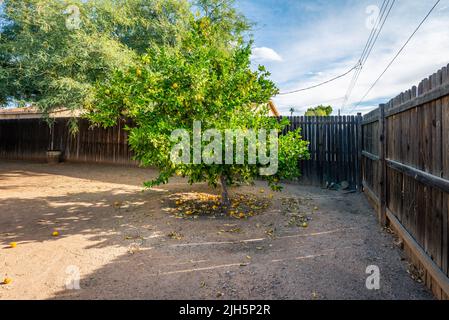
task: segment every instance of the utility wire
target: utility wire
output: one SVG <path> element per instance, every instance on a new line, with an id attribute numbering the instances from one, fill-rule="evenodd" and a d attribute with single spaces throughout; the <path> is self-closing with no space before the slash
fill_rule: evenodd
<path id="1" fill-rule="evenodd" d="M 370 37 L 372 39 L 368 39 L 367 43 L 363 52 L 360 59 L 360 66 L 357 71 L 354 75 L 353 81 L 349 87 L 346 95 L 347 97 L 342 106 L 342 108 L 345 106 L 351 95 L 353 90 L 357 83 L 359 77 L 362 72 L 363 68 L 371 53 L 377 40 L 379 35 L 382 30 L 388 16 L 391 10 L 392 6 L 390 8 L 387 15 L 384 21 L 384 16 L 386 12 L 390 0 L 384 2 L 381 11 L 381 13 L 378 18 L 372 30 Z M 382 21 L 383 21 L 382 25 L 378 28 Z M 387 4 L 387 6 L 384 5 Z"/>
<path id="2" fill-rule="evenodd" d="M 377 29 L 379 23 L 384 14 L 386 6 L 387 0 L 384 0 L 381 7 L 380 12 L 377 18 L 366 43 L 361 55 L 358 61 L 359 65 L 351 80 L 341 107 L 341 111 L 344 108 L 351 94 L 351 92 L 356 83 L 358 77 L 361 71 L 363 65 L 363 61 L 368 48 L 370 45 L 374 36 L 375 32 Z"/>
<path id="3" fill-rule="evenodd" d="M 390 0 L 384 0 L 381 9 L 381 13 L 377 19 L 375 24 L 372 30 L 369 38 L 366 44 L 361 57 L 357 64 L 355 66 L 345 73 L 336 77 L 321 83 L 308 87 L 287 92 L 282 92 L 277 95 L 288 95 L 316 88 L 331 82 L 339 79 L 347 75 L 356 69 L 361 70 L 363 66 L 363 62 L 365 55 L 367 51 L 371 46 L 371 50 L 375 43 L 377 37 L 372 46 L 371 45 L 372 40 L 374 39 L 375 33 L 383 17 L 388 6 L 389 5 L 385 6 L 385 4 L 389 4 Z M 356 72 L 351 82 L 351 85 L 355 86 L 358 76 Z M 343 104 L 347 103 L 345 97 L 345 101 Z M 383 27 L 383 23 L 382 25 L 381 29 Z M 376 35 L 378 36 L 380 32 Z M 391 11 L 391 6 L 390 9 Z"/>
<path id="4" fill-rule="evenodd" d="M 384 0 L 380 10 L 379 16 L 378 16 L 372 29 L 369 37 L 363 51 L 361 56 L 360 61 L 363 61 L 363 57 L 364 57 L 372 41 L 372 40 L 380 22 L 381 21 L 386 10 L 386 6 L 387 2 L 391 1 L 389 0 Z"/>
<path id="5" fill-rule="evenodd" d="M 392 0 L 390 7 L 389 6 L 388 11 L 386 14 L 385 18 L 384 18 L 381 26 L 375 37 L 373 44 L 368 51 L 364 61 L 363 64 L 365 64 L 373 49 L 375 44 L 376 43 L 381 32 L 382 31 L 387 19 L 388 19 L 389 16 L 394 5 L 396 0 Z M 388 8 L 388 3 L 387 6 Z"/>
<path id="6" fill-rule="evenodd" d="M 343 74 L 318 84 L 308 87 L 291 91 L 287 92 L 283 92 L 278 94 L 279 95 L 287 95 L 291 94 L 308 90 L 313 89 L 319 87 L 336 80 L 341 78 L 347 75 L 357 68 L 359 64 L 357 64 L 349 70 Z"/>
<path id="7" fill-rule="evenodd" d="M 382 73 L 372 85 L 359 102 L 352 108 L 350 112 L 351 112 L 361 104 L 372 90 L 377 84 L 383 76 L 388 70 L 394 62 L 399 56 L 411 40 L 419 30 L 424 23 L 429 17 L 434 10 L 441 1 L 442 0 L 438 0 L 430 10 L 428 13 L 420 23 L 405 43 L 393 58 Z"/>
<path id="8" fill-rule="evenodd" d="M 355 73 L 346 93 L 344 101 L 341 108 L 342 112 L 343 110 L 352 94 L 352 93 L 363 70 L 363 68 L 370 55 L 387 20 L 395 3 L 396 0 L 392 0 L 391 5 L 389 0 L 388 1 L 385 0 L 382 5 L 381 12 L 372 30 L 369 38 L 366 44 L 363 52 L 359 61 L 360 66 Z"/>

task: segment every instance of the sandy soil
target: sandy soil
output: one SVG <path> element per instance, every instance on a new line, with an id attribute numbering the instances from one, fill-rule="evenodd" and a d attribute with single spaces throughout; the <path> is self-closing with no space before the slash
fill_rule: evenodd
<path id="1" fill-rule="evenodd" d="M 202 184 L 190 186 L 180 179 L 173 179 L 170 184 L 153 190 L 142 190 L 142 182 L 156 176 L 154 171 L 146 169 L 78 164 L 63 164 L 55 166 L 22 162 L 4 162 L 0 163 L 0 277 L 13 280 L 10 284 L 0 286 L 0 299 L 431 299 L 431 295 L 422 285 L 413 281 L 407 273 L 407 265 L 394 245 L 392 236 L 379 228 L 373 212 L 362 195 L 322 190 L 318 188 L 289 184 L 271 200 L 271 206 L 262 213 L 249 219 L 202 217 L 195 219 L 179 219 L 172 214 L 173 196 L 194 192 L 219 193 Z M 381 290 L 369 291 L 366 287 L 366 267 L 377 264 L 381 271 Z M 254 187 L 245 186 L 231 191 L 270 198 L 268 190 L 261 195 L 260 189 L 266 187 L 259 183 Z M 307 227 L 292 225 L 292 217 L 298 214 L 305 215 L 310 219 Z M 80 289 L 68 290 L 67 285 L 76 287 L 79 272 Z M 17 242 L 17 248 L 9 248 L 10 242 Z M 51 236 L 54 231 L 60 232 L 58 237 Z"/>

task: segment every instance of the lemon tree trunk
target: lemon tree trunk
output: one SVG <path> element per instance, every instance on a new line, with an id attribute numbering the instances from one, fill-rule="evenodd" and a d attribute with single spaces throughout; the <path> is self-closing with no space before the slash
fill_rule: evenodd
<path id="1" fill-rule="evenodd" d="M 230 200 L 227 186 L 226 177 L 223 175 L 220 176 L 221 192 L 221 200 L 222 206 L 228 210 L 229 209 L 231 204 Z"/>

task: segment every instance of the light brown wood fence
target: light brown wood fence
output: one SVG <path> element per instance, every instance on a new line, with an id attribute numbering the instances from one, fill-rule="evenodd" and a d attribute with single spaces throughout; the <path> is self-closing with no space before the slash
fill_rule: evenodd
<path id="1" fill-rule="evenodd" d="M 388 103 L 364 116 L 362 124 L 363 139 L 362 164 L 362 176 L 365 193 L 378 211 L 379 219 L 383 225 L 390 225 L 402 239 L 407 254 L 423 272 L 423 280 L 438 298 L 448 299 L 449 295 L 448 243 L 449 213 L 449 65 L 422 81 L 419 86 L 402 93 Z"/>

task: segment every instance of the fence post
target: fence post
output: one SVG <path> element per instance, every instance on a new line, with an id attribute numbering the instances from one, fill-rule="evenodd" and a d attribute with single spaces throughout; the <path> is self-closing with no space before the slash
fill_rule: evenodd
<path id="1" fill-rule="evenodd" d="M 379 172 L 380 176 L 379 178 L 380 184 L 380 193 L 379 198 L 380 202 L 379 209 L 379 213 L 378 213 L 381 226 L 386 226 L 387 222 L 386 214 L 387 200 L 387 179 L 386 156 L 386 144 L 388 140 L 386 126 L 385 115 L 385 111 L 386 105 L 382 104 L 378 106 L 380 111 L 379 114 L 379 162 L 380 168 Z"/>
<path id="2" fill-rule="evenodd" d="M 356 124 L 357 154 L 357 190 L 360 192 L 364 191 L 363 190 L 362 167 L 361 163 L 362 155 L 363 142 L 363 138 L 362 119 L 363 121 L 362 113 L 358 113 L 356 119 Z"/>

